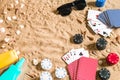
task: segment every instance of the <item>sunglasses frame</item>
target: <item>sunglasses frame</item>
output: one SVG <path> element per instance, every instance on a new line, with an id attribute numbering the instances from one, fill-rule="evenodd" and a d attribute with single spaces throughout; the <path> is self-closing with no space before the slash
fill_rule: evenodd
<path id="1" fill-rule="evenodd" d="M 86 7 L 86 3 L 85 0 L 80 1 L 82 0 L 75 0 L 77 1 L 72 1 L 74 2 L 64 4 L 57 8 L 58 14 L 62 15 L 60 16 L 65 16 L 69 15 L 72 11 L 72 7 L 73 8 L 77 10 L 82 10 Z"/>

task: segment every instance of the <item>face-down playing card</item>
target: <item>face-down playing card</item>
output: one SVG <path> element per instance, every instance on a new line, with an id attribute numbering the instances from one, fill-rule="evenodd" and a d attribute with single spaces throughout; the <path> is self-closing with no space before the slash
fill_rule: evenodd
<path id="1" fill-rule="evenodd" d="M 110 25 L 112 27 L 120 27 L 120 21 L 119 23 L 120 19 L 120 9 L 110 9 L 112 10 L 107 10 L 106 12 L 108 16 Z"/>
<path id="2" fill-rule="evenodd" d="M 77 71 L 76 69 L 77 73 L 76 71 L 77 75 L 75 80 L 96 80 L 96 73 L 98 62 L 96 59 L 89 58 L 85 57 L 81 57 L 79 60 L 77 67 Z"/>
<path id="3" fill-rule="evenodd" d="M 70 77 L 71 80 L 95 80 L 96 74 L 97 64 L 98 66 L 98 61 L 95 59 L 84 57 L 82 57 L 78 59 L 68 65 L 67 67 Z"/>
<path id="4" fill-rule="evenodd" d="M 67 69 L 69 73 L 70 77 L 71 80 L 75 80 L 73 79 L 77 76 L 75 76 L 76 74 L 75 73 L 77 69 L 77 64 L 78 60 L 75 60 L 75 61 L 69 64 L 68 63 Z"/>

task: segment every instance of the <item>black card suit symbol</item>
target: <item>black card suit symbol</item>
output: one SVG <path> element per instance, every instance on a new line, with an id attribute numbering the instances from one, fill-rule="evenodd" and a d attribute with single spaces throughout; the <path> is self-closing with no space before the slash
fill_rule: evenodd
<path id="1" fill-rule="evenodd" d="M 83 53 L 81 51 L 79 55 L 82 56 L 83 56 Z"/>
<path id="2" fill-rule="evenodd" d="M 109 35 L 107 33 L 103 31 L 104 36 L 105 35 Z"/>

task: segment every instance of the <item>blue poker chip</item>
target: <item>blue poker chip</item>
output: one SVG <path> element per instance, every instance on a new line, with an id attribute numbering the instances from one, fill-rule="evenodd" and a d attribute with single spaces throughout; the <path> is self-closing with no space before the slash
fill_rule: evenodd
<path id="1" fill-rule="evenodd" d="M 49 72 L 45 71 L 46 72 L 42 72 L 40 76 L 40 80 L 53 80 L 51 74 Z"/>
<path id="2" fill-rule="evenodd" d="M 55 72 L 55 76 L 58 78 L 64 78 L 67 74 L 67 72 L 65 68 L 59 67 L 61 68 L 57 68 Z"/>

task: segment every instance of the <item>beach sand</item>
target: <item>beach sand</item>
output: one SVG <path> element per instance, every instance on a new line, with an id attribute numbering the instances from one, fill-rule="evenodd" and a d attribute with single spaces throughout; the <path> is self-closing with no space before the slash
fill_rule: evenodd
<path id="1" fill-rule="evenodd" d="M 26 61 L 23 68 L 22 73 L 18 80 L 39 80 L 39 76 L 43 70 L 41 68 L 40 63 L 42 59 L 48 58 L 52 61 L 53 65 L 52 69 L 50 71 L 53 77 L 53 80 L 60 80 L 56 78 L 54 73 L 56 68 L 59 67 L 65 67 L 66 69 L 67 64 L 60 58 L 70 50 L 74 48 L 84 48 L 89 51 L 90 57 L 93 58 L 98 59 L 99 63 L 97 70 L 99 70 L 104 67 L 106 67 L 109 71 L 110 69 L 111 76 L 109 80 L 120 80 L 120 61 L 118 64 L 110 66 L 106 64 L 105 60 L 107 56 L 110 52 L 114 52 L 118 54 L 120 57 L 120 29 L 113 29 L 111 36 L 109 38 L 105 38 L 108 42 L 107 48 L 105 50 L 99 51 L 95 48 L 95 43 L 97 39 L 101 37 L 101 36 L 94 33 L 87 24 L 87 19 L 86 21 L 87 15 L 87 11 L 90 9 L 103 11 L 109 9 L 120 9 L 120 4 L 119 6 L 120 1 L 118 0 L 110 1 L 112 0 L 107 0 L 105 6 L 101 8 L 96 7 L 95 4 L 95 0 L 86 0 L 87 4 L 87 7 L 83 10 L 77 11 L 79 10 L 72 10 L 72 12 L 69 16 L 63 17 L 55 13 L 56 9 L 61 5 L 70 2 L 74 1 L 72 0 L 0 0 L 0 18 L 4 20 L 2 21 L 4 22 L 0 23 L 0 28 L 5 28 L 5 32 L 0 32 L 0 53 L 13 49 L 20 51 L 20 56 L 18 57 L 25 57 Z M 82 34 L 84 38 L 83 43 L 79 44 L 75 44 L 70 41 L 70 38 L 76 34 L 78 34 L 78 33 Z M 39 62 L 38 66 L 34 66 L 32 63 L 33 58 L 37 58 Z M 60 79 L 63 80 L 69 80 L 69 75 L 67 75 L 64 79 Z M 6 37 L 9 41 L 7 42 L 3 41 Z M 100 80 L 98 77 L 96 80 Z"/>

